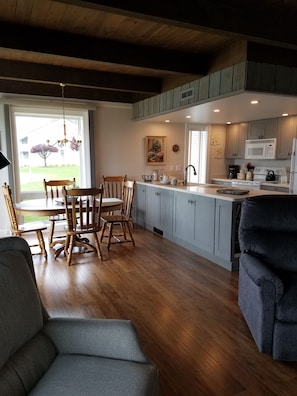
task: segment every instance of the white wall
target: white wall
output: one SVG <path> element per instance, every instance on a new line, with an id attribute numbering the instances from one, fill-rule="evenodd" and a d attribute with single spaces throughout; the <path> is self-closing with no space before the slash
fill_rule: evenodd
<path id="1" fill-rule="evenodd" d="M 208 181 L 210 182 L 212 178 L 220 176 L 221 177 L 227 175 L 228 161 L 224 158 L 225 154 L 226 130 L 225 125 L 211 125 L 209 128 L 209 153 L 208 158 L 209 156 L 208 173 Z"/>
<path id="2" fill-rule="evenodd" d="M 132 121 L 132 106 L 128 105 L 100 104 L 95 115 L 95 148 L 96 154 L 95 163 L 97 184 L 102 180 L 102 175 L 122 175 L 127 174 L 128 178 L 140 180 L 143 174 L 152 174 L 153 169 L 164 168 L 164 173 L 182 178 L 184 166 L 184 144 L 185 124 L 156 123 L 145 121 Z M 167 158 L 166 165 L 156 166 L 146 166 L 145 157 L 145 136 L 166 136 Z M 178 152 L 173 152 L 171 147 L 175 144 L 179 145 L 180 149 Z"/>

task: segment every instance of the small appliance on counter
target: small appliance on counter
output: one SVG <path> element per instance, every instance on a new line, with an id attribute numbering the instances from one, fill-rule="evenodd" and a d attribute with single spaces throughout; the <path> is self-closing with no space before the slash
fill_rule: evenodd
<path id="1" fill-rule="evenodd" d="M 230 179 L 236 179 L 237 177 L 237 173 L 241 172 L 240 171 L 240 166 L 238 165 L 229 165 L 228 173 L 227 177 Z"/>
<path id="2" fill-rule="evenodd" d="M 273 170 L 267 170 L 266 179 L 266 181 L 270 181 L 268 182 L 275 181 L 276 179 L 276 178 L 275 174 Z"/>

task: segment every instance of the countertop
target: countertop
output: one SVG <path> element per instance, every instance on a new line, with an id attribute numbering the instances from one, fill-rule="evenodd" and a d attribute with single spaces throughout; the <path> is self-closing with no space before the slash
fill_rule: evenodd
<path id="1" fill-rule="evenodd" d="M 289 183 L 271 182 L 267 182 L 266 181 L 259 183 L 262 185 L 274 187 L 278 187 L 288 189 L 288 193 L 289 191 Z M 211 180 L 224 183 L 229 182 L 231 182 L 230 183 L 238 181 L 239 182 L 243 182 L 243 183 L 247 180 L 241 180 L 234 178 L 235 179 L 231 179 L 224 177 L 216 177 Z M 251 181 L 246 181 L 249 182 L 253 182 Z"/>
<path id="2" fill-rule="evenodd" d="M 225 185 L 213 184 L 204 184 L 190 183 L 185 186 L 182 184 L 175 185 L 167 184 L 163 184 L 160 182 L 146 182 L 140 181 L 136 184 L 145 185 L 151 187 L 155 187 L 167 189 L 170 189 L 174 191 L 184 192 L 194 194 L 206 196 L 213 198 L 218 198 L 223 200 L 234 201 L 243 201 L 245 198 L 250 197 L 266 195 L 282 195 L 287 193 L 265 190 L 255 190 L 251 189 L 247 194 L 241 195 L 226 194 L 218 193 L 217 190 L 221 188 L 231 188 Z M 243 188 L 232 187 L 232 189 L 239 190 L 243 190 Z"/>

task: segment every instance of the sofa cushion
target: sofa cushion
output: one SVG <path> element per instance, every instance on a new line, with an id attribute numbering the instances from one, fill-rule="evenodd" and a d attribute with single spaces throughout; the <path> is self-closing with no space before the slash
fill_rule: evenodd
<path id="1" fill-rule="evenodd" d="M 17 396 L 27 395 L 46 371 L 56 356 L 56 351 L 54 345 L 48 337 L 42 333 L 39 333 L 32 338 L 17 350 L 0 370 L 0 396 L 6 396 L 19 395 Z"/>
<path id="2" fill-rule="evenodd" d="M 38 292 L 30 271 L 24 256 L 20 251 L 1 251 L 0 264 L 0 288 L 1 292 L 0 305 L 0 368 L 4 365 L 9 358 L 24 344 L 36 334 L 42 328 L 43 324 L 42 308 Z"/>
<path id="3" fill-rule="evenodd" d="M 88 396 L 100 394 L 100 396 L 115 396 L 119 395 L 140 396 L 150 396 L 155 395 L 158 388 L 157 371 L 153 365 L 146 363 L 138 363 L 127 361 L 79 355 L 58 355 L 48 370 L 37 385 L 29 394 L 31 396 L 50 396 L 81 395 Z"/>

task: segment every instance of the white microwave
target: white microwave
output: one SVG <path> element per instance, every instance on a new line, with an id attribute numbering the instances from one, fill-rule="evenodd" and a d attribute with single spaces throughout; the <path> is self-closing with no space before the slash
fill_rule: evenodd
<path id="1" fill-rule="evenodd" d="M 246 140 L 245 149 L 245 159 L 275 159 L 276 157 L 276 145 L 277 139 L 275 138 L 272 138 L 268 139 L 262 139 Z"/>

